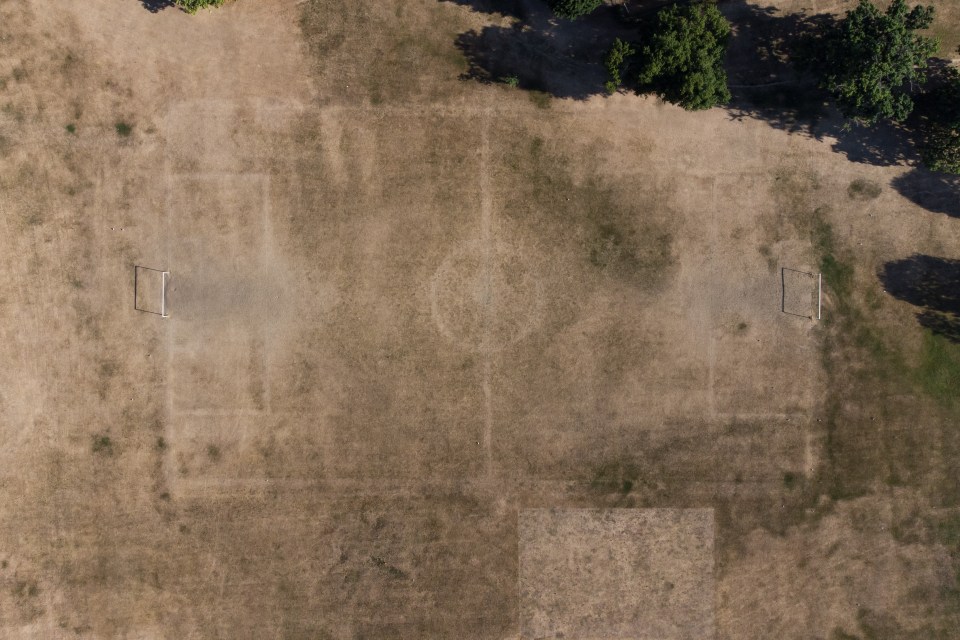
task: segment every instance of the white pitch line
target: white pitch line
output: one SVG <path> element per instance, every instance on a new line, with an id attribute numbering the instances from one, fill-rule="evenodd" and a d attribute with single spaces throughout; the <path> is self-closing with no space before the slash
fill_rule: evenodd
<path id="1" fill-rule="evenodd" d="M 263 229 L 262 242 L 263 249 L 261 257 L 264 272 L 268 272 L 271 265 L 276 263 L 274 245 L 275 241 L 272 217 L 272 205 L 271 176 L 267 174 L 263 177 L 262 190 L 262 218 Z M 272 405 L 272 386 L 270 382 L 270 370 L 271 339 L 274 334 L 266 324 L 263 328 L 261 337 L 263 344 L 262 362 L 263 376 L 263 401 L 267 412 L 271 411 Z"/>
<path id="2" fill-rule="evenodd" d="M 167 322 L 161 331 L 166 334 L 165 413 L 163 436 L 166 443 L 165 451 L 161 452 L 163 469 L 166 483 L 166 489 L 171 493 L 175 492 L 177 480 L 177 474 L 175 462 L 173 455 L 174 435 L 173 421 L 175 417 L 174 362 L 174 355 L 176 340 L 175 330 L 178 323 L 175 321 Z M 173 256 L 170 250 L 172 197 L 174 185 L 174 178 L 168 162 L 165 162 L 164 180 L 165 186 L 162 227 L 163 231 L 165 264 L 161 266 L 166 269 L 176 269 L 170 262 Z"/>
<path id="3" fill-rule="evenodd" d="M 708 394 L 707 398 L 708 404 L 708 410 L 711 423 L 715 426 L 718 418 L 718 413 L 716 409 L 715 375 L 717 356 L 717 349 L 716 340 L 712 333 L 708 338 L 707 354 L 708 360 Z M 711 314 L 711 321 L 713 316 Z"/>
<path id="4" fill-rule="evenodd" d="M 717 424 L 716 391 L 715 387 L 717 362 L 717 341 L 713 329 L 714 320 L 718 315 L 715 302 L 711 302 L 707 312 L 706 328 L 708 333 L 707 338 L 708 378 L 708 409 L 712 428 L 716 428 Z M 709 252 L 709 258 L 712 263 L 716 255 L 720 240 L 719 224 L 716 213 L 717 196 L 716 189 L 716 180 L 711 180 L 710 185 L 710 201 L 712 205 L 709 228 L 711 233 Z"/>
<path id="5" fill-rule="evenodd" d="M 486 473 L 489 478 L 493 475 L 492 433 L 493 427 L 491 326 L 492 316 L 496 312 L 493 302 L 494 239 L 492 229 L 493 207 L 489 171 L 489 117 L 484 117 L 481 133 L 479 180 L 481 215 L 481 245 L 483 253 L 484 295 L 485 308 L 481 346 L 483 356 L 484 433 L 483 440 Z"/>

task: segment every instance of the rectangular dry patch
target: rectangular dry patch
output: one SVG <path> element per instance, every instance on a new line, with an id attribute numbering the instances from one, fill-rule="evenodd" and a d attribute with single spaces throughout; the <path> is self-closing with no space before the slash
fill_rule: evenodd
<path id="1" fill-rule="evenodd" d="M 178 493 L 205 492 L 255 487 L 277 482 L 309 483 L 321 479 L 324 475 L 322 435 L 314 432 L 308 419 L 290 415 L 264 414 L 238 415 L 181 415 L 168 429 L 167 469 Z"/>
<path id="2" fill-rule="evenodd" d="M 706 640 L 714 637 L 714 599 L 713 558 L 714 518 L 712 509 L 527 509 L 519 513 L 519 583 L 521 636 L 527 638 L 666 640 Z"/>

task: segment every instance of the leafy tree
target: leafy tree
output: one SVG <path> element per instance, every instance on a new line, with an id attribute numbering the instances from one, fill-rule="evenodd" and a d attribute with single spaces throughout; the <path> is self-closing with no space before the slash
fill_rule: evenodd
<path id="1" fill-rule="evenodd" d="M 622 83 L 622 79 L 621 75 L 626 59 L 635 54 L 636 52 L 629 43 L 618 38 L 614 42 L 612 47 L 608 52 L 604 59 L 604 63 L 608 73 L 609 79 L 605 85 L 606 89 L 609 94 L 615 93 Z"/>
<path id="2" fill-rule="evenodd" d="M 905 120 L 914 107 L 910 94 L 911 87 L 924 81 L 921 71 L 938 48 L 938 40 L 914 34 L 916 30 L 929 28 L 933 19 L 933 8 L 920 6 L 910 9 L 904 0 L 894 0 L 884 13 L 868 0 L 860 0 L 859 5 L 832 29 L 817 46 L 818 53 L 810 64 L 820 77 L 820 86 L 831 93 L 845 116 L 864 124 L 873 124 L 883 119 Z"/>
<path id="3" fill-rule="evenodd" d="M 174 0 L 174 3 L 179 7 L 188 13 L 194 14 L 201 9 L 207 7 L 218 7 L 224 4 L 225 0 Z"/>
<path id="4" fill-rule="evenodd" d="M 925 164 L 933 170 L 948 173 L 960 174 L 960 72 L 956 69 L 949 69 L 945 81 L 931 92 L 921 111 L 925 113 L 920 126 L 921 140 L 921 151 Z"/>
<path id="5" fill-rule="evenodd" d="M 638 78 L 641 89 L 650 88 L 667 100 L 690 110 L 707 109 L 730 99 L 723 61 L 731 29 L 729 24 L 713 3 L 698 2 L 690 5 L 674 5 L 659 11 L 656 16 L 655 23 L 641 54 L 641 67 Z"/>
<path id="6" fill-rule="evenodd" d="M 560 17 L 573 20 L 586 15 L 594 11 L 602 4 L 602 0 L 550 0 L 550 5 L 555 14 Z"/>

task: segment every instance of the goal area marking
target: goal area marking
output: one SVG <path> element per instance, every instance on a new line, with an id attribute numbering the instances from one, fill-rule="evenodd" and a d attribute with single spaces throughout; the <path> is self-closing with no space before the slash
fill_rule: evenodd
<path id="1" fill-rule="evenodd" d="M 169 318 L 166 299 L 167 285 L 170 275 L 169 271 L 152 268 L 139 265 L 135 265 L 134 280 L 134 306 L 135 310 L 160 316 L 164 318 Z M 159 292 L 155 291 L 159 283 Z"/>

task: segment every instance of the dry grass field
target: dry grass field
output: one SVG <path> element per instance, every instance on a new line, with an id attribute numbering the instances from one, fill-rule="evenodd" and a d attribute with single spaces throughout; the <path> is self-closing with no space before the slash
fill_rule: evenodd
<path id="1" fill-rule="evenodd" d="M 238 0 L 192 17 L 155 0 L 0 0 L 0 456 L 0 639 L 519 639 L 960 639 L 960 334 L 938 329 L 904 291 L 920 255 L 954 266 L 960 255 L 960 185 L 919 170 L 896 131 L 844 132 L 828 108 L 808 127 L 762 104 L 690 113 L 644 96 L 581 96 L 563 83 L 521 88 L 477 80 L 475 43 L 529 34 L 479 0 Z M 738 1 L 720 4 L 733 20 L 761 12 L 766 18 L 847 8 L 847 3 L 781 2 L 770 8 Z M 741 28 L 731 49 L 731 82 L 758 83 L 744 61 L 757 33 Z M 503 41 L 508 66 L 555 44 Z M 945 43 L 955 36 L 956 6 L 943 0 Z M 823 274 L 822 319 L 812 274 Z"/>

